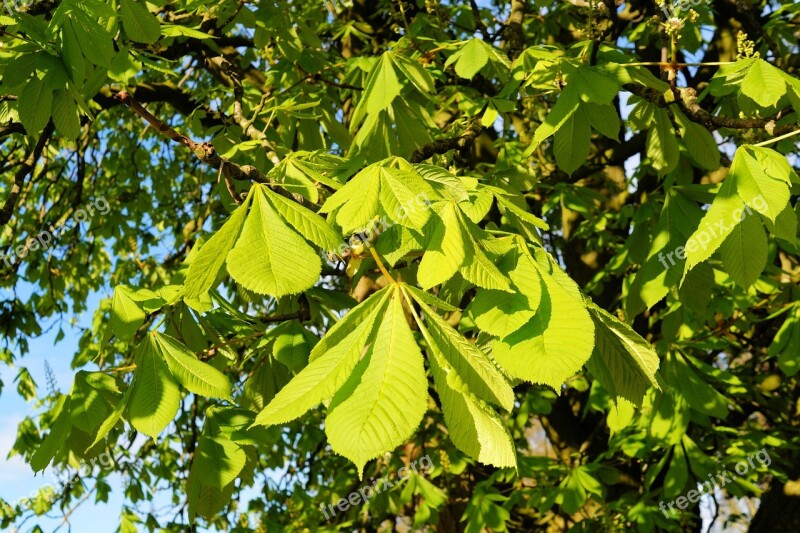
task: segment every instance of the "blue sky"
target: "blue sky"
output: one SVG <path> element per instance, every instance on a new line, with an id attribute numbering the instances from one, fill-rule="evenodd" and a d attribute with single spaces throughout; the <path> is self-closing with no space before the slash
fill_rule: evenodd
<path id="1" fill-rule="evenodd" d="M 0 379 L 3 383 L 3 389 L 0 395 L 0 491 L 0 497 L 11 503 L 28 496 L 45 486 L 56 484 L 56 478 L 50 467 L 42 474 L 34 475 L 29 465 L 19 456 L 8 459 L 8 454 L 16 438 L 17 425 L 24 417 L 38 415 L 34 400 L 27 403 L 17 392 L 14 380 L 21 366 L 27 367 L 40 392 L 48 386 L 45 376 L 45 360 L 49 363 L 55 374 L 58 389 L 67 393 L 72 384 L 74 372 L 69 365 L 78 346 L 79 326 L 90 327 L 92 315 L 104 294 L 93 294 L 87 303 L 88 311 L 77 317 L 74 325 L 64 324 L 65 337 L 59 344 L 54 343 L 59 328 L 53 328 L 46 334 L 30 341 L 30 352 L 16 362 L 14 367 L 0 365 Z M 112 491 L 108 503 L 88 501 L 72 514 L 69 519 L 74 531 L 94 531 L 100 533 L 115 531 L 119 525 L 119 516 L 122 504 L 121 480 L 117 477 L 109 482 L 116 490 Z M 25 523 L 22 531 L 30 531 L 36 524 L 46 531 L 53 531 L 63 521 L 54 513 L 50 513 L 57 518 L 38 517 Z M 27 295 L 22 291 L 19 296 L 24 299 Z"/>

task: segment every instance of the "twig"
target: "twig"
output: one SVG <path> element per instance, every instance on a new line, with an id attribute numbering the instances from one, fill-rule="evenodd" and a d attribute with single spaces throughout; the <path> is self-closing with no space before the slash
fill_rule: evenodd
<path id="1" fill-rule="evenodd" d="M 26 178 L 34 169 L 46 145 L 50 139 L 55 129 L 51 120 L 44 129 L 38 141 L 33 150 L 17 171 L 14 177 L 14 182 L 3 206 L 0 210 L 0 225 L 6 225 L 12 217 L 18 199 L 21 193 Z"/>
<path id="2" fill-rule="evenodd" d="M 760 147 L 775 143 L 799 134 L 800 134 L 800 130 L 796 130 L 768 140 L 755 144 L 752 146 Z"/>
<path id="3" fill-rule="evenodd" d="M 157 130 L 160 134 L 172 140 L 172 141 L 190 148 L 196 157 L 213 168 L 218 170 L 222 168 L 223 175 L 235 180 L 243 180 L 261 183 L 270 183 L 270 179 L 253 165 L 239 165 L 221 157 L 210 143 L 206 142 L 199 143 L 181 134 L 149 112 L 126 91 L 121 91 L 113 97 L 127 106 L 135 113 L 141 117 Z"/>
<path id="4" fill-rule="evenodd" d="M 410 156 L 410 163 L 419 163 L 431 157 L 436 154 L 443 154 L 451 150 L 457 149 L 462 151 L 472 145 L 477 137 L 483 129 L 479 121 L 475 121 L 462 135 L 453 138 L 438 140 L 423 146 L 418 149 Z"/>
<path id="5" fill-rule="evenodd" d="M 793 124 L 786 124 L 776 128 L 774 119 L 746 118 L 736 118 L 711 114 L 700 106 L 696 100 L 696 92 L 694 88 L 675 88 L 663 93 L 657 90 L 637 84 L 625 84 L 622 89 L 661 107 L 666 107 L 673 104 L 677 104 L 681 111 L 692 121 L 703 125 L 712 130 L 721 128 L 738 129 L 763 129 L 771 135 L 779 136 L 791 131 L 794 126 Z M 664 94 L 671 94 L 672 98 L 668 101 Z"/>

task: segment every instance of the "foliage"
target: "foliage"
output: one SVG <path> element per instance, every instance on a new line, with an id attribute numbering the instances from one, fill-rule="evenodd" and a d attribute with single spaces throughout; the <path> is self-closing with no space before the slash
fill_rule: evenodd
<path id="1" fill-rule="evenodd" d="M 19 425 L 14 449 L 36 470 L 75 471 L 104 452 L 116 458 L 113 467 L 87 473 L 55 494 L 3 507 L 3 527 L 56 508 L 66 514 L 87 498 L 106 499 L 112 472 L 124 474 L 120 530 L 185 530 L 189 524 L 234 530 L 391 528 L 393 523 L 440 531 L 580 529 L 678 530 L 700 526 L 699 503 L 671 516 L 659 507 L 763 449 L 771 455 L 724 488 L 727 498 L 764 495 L 752 529 L 777 530 L 800 523 L 798 511 L 769 515 L 770 509 L 797 506 L 800 340 L 796 157 L 800 80 L 797 76 L 797 6 L 791 2 L 754 3 L 715 0 L 688 11 L 641 2 L 407 2 L 315 2 L 43 0 L 0 16 L 0 140 L 3 152 L 3 287 L 4 363 L 22 365 L 30 340 L 85 309 L 90 294 L 106 293 L 73 358 L 74 382 L 68 394 L 38 390 L 27 368 L 20 366 L 16 391 L 40 409 Z M 330 517 L 325 509 L 378 478 L 397 480 L 399 468 L 429 456 L 433 467 Z M 103 199 L 111 209 L 83 210 Z M 169 502 L 161 514 L 146 502 Z"/>

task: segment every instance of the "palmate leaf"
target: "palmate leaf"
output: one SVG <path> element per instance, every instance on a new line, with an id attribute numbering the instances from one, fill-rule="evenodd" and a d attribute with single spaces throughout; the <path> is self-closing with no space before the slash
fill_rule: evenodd
<path id="1" fill-rule="evenodd" d="M 588 309 L 595 326 L 596 343 L 594 352 L 587 363 L 587 368 L 613 396 L 622 397 L 641 407 L 644 392 L 651 386 L 659 388 L 655 376 L 659 363 L 658 357 L 650 345 L 629 326 L 592 303 Z"/>
<path id="2" fill-rule="evenodd" d="M 482 39 L 474 38 L 469 40 L 466 44 L 448 58 L 445 64 L 445 67 L 455 62 L 455 71 L 458 76 L 468 79 L 472 78 L 488 63 L 489 59 L 488 45 Z"/>
<path id="3" fill-rule="evenodd" d="M 431 309 L 421 295 L 422 291 L 403 283 L 402 289 L 417 302 L 426 321 L 426 330 L 432 334 L 426 340 L 431 348 L 439 354 L 447 365 L 454 368 L 470 392 L 482 400 L 502 407 L 510 411 L 513 406 L 514 398 L 513 391 L 507 380 L 489 357 L 473 344 L 468 341 L 440 316 Z"/>
<path id="4" fill-rule="evenodd" d="M 54 421 L 47 436 L 43 440 L 31 457 L 29 463 L 35 474 L 42 471 L 47 467 L 59 451 L 63 449 L 64 442 L 69 438 L 72 427 L 69 409 L 67 407 L 69 398 L 65 395 L 61 395 L 53 409 Z"/>
<path id="5" fill-rule="evenodd" d="M 529 321 L 538 307 L 541 299 L 541 286 L 540 277 L 532 259 L 524 253 L 513 254 L 507 255 L 499 266 L 501 270 L 508 271 L 514 284 L 514 291 L 510 294 L 502 291 L 481 289 L 476 294 L 468 309 L 474 314 L 476 323 L 480 329 L 494 336 L 503 338 L 516 331 Z"/>
<path id="6" fill-rule="evenodd" d="M 434 352 L 434 356 L 429 358 L 433 375 L 449 435 L 456 447 L 464 453 L 484 464 L 492 465 L 500 468 L 517 466 L 515 448 L 510 434 L 502 419 L 487 405 L 472 394 L 463 384 L 463 380 L 453 368 L 448 365 L 444 359 Z M 420 326 L 426 338 L 431 336 Z"/>
<path id="7" fill-rule="evenodd" d="M 320 210 L 321 213 L 335 213 L 334 218 L 344 233 L 350 233 L 365 228 L 376 216 L 418 231 L 422 230 L 430 217 L 429 203 L 438 197 L 433 188 L 415 171 L 413 166 L 399 158 L 390 158 L 368 166 L 360 172 L 343 187 L 329 198 Z"/>
<path id="8" fill-rule="evenodd" d="M 181 396 L 179 386 L 152 340 L 148 337 L 138 347 L 135 355 L 136 369 L 133 380 L 131 396 L 128 406 L 128 419 L 133 427 L 139 431 L 155 439 L 162 430 L 173 420 L 179 409 Z"/>
<path id="9" fill-rule="evenodd" d="M 153 331 L 149 337 L 149 341 L 153 344 L 153 348 L 164 358 L 170 371 L 177 381 L 190 391 L 205 397 L 218 398 L 231 400 L 231 385 L 227 377 L 214 367 L 197 359 L 195 355 L 182 343 L 173 337 Z"/>
<path id="10" fill-rule="evenodd" d="M 733 230 L 721 245 L 720 250 L 723 265 L 730 276 L 740 287 L 747 288 L 755 282 L 767 264 L 768 246 L 767 237 L 762 224 L 756 216 L 746 216 Z"/>
<path id="11" fill-rule="evenodd" d="M 255 186 L 242 205 L 237 208 L 219 230 L 201 247 L 199 252 L 194 256 L 189 266 L 185 283 L 185 297 L 189 299 L 196 298 L 214 288 L 224 275 L 224 268 L 227 255 L 234 246 L 242 231 L 247 215 L 248 209 L 252 202 Z"/>
<path id="12" fill-rule="evenodd" d="M 402 305 L 403 293 L 397 289 L 390 293 L 390 302 L 372 343 L 356 371 L 334 397 L 326 422 L 325 430 L 333 450 L 349 459 L 356 465 L 360 478 L 366 462 L 402 444 L 415 430 L 421 421 L 427 407 L 427 384 L 422 355 L 407 322 Z"/>
<path id="13" fill-rule="evenodd" d="M 318 279 L 321 271 L 321 259 L 301 236 L 286 225 L 278 213 L 271 205 L 262 186 L 254 185 L 252 208 L 245 221 L 241 235 L 233 249 L 228 253 L 227 260 L 228 271 L 235 281 L 247 289 L 260 294 L 266 294 L 277 297 L 299 293 L 313 286 Z"/>
<path id="14" fill-rule="evenodd" d="M 145 317 L 145 313 L 132 296 L 132 291 L 130 287 L 123 285 L 115 286 L 112 302 L 111 314 L 109 324 L 112 332 L 120 339 L 124 341 L 131 340 L 140 326 L 144 323 Z"/>
<path id="15" fill-rule="evenodd" d="M 282 389 L 258 415 L 255 420 L 254 425 L 273 425 L 285 423 L 299 417 L 323 401 L 332 397 L 345 383 L 358 363 L 373 332 L 375 324 L 383 312 L 389 297 L 394 293 L 394 286 L 385 291 L 373 295 L 360 305 L 370 310 L 367 316 L 357 313 L 357 308 L 336 325 L 315 347 L 310 358 L 310 363 Z M 329 337 L 336 337 L 333 343 Z"/>
<path id="16" fill-rule="evenodd" d="M 123 28 L 128 36 L 133 40 L 140 43 L 153 43 L 159 39 L 161 33 L 159 20 L 156 16 L 149 12 L 143 0 L 120 0 L 120 4 Z"/>
<path id="17" fill-rule="evenodd" d="M 430 295 L 404 283 L 401 289 L 416 301 L 425 319 L 424 324 L 420 316 L 415 313 L 414 318 L 427 343 L 430 365 L 450 437 L 458 449 L 482 463 L 500 467 L 516 467 L 516 455 L 512 438 L 504 422 L 484 400 L 490 401 L 510 411 L 514 399 L 513 392 L 507 381 L 489 358 L 452 328 L 447 322 L 427 306 Z"/>
<path id="18" fill-rule="evenodd" d="M 591 355 L 594 344 L 594 326 L 578 289 L 572 280 L 557 268 L 546 268 L 535 262 L 541 278 L 542 297 L 539 309 L 527 324 L 514 333 L 493 343 L 492 355 L 501 367 L 514 377 L 535 383 L 547 384 L 558 392 L 564 381 L 579 371 Z"/>
<path id="19" fill-rule="evenodd" d="M 263 188 L 271 204 L 292 227 L 304 237 L 324 250 L 329 251 L 338 249 L 343 243 L 342 237 L 328 225 L 324 219 L 305 207 L 274 192 L 268 188 Z"/>
<path id="20" fill-rule="evenodd" d="M 420 285 L 424 289 L 428 289 L 449 279 L 457 272 L 465 260 L 466 256 L 467 237 L 463 231 L 459 218 L 458 209 L 454 202 L 442 202 L 436 210 L 437 216 L 432 218 L 431 224 L 433 228 L 428 228 L 425 233 L 430 236 L 425 253 L 420 263 L 417 278 Z"/>

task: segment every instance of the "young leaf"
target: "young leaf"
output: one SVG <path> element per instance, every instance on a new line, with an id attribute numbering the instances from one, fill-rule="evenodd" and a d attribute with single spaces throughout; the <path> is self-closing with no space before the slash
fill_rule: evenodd
<path id="1" fill-rule="evenodd" d="M 355 373 L 334 398 L 326 421 L 325 430 L 333 450 L 351 460 L 356 466 L 360 476 L 367 461 L 395 448 L 407 440 L 420 423 L 427 407 L 427 384 L 422 355 L 407 322 L 402 305 L 402 292 L 395 290 L 390 296 L 389 306 L 363 361 L 364 366 L 363 373 Z"/>
<path id="2" fill-rule="evenodd" d="M 534 383 L 546 384 L 559 392 L 564 381 L 579 371 L 591 355 L 594 344 L 594 326 L 580 296 L 562 286 L 563 280 L 539 267 L 542 286 L 542 298 L 539 309 L 528 324 L 509 336 L 494 343 L 492 354 L 496 361 L 513 376 Z"/>
<path id="3" fill-rule="evenodd" d="M 432 372 L 450 438 L 458 449 L 482 463 L 500 468 L 517 466 L 515 446 L 507 427 L 495 412 L 471 393 L 458 386 L 457 372 L 441 358 L 436 355 L 430 359 Z"/>
<path id="4" fill-rule="evenodd" d="M 319 278 L 321 270 L 321 259 L 301 236 L 288 227 L 270 204 L 261 186 L 256 185 L 252 207 L 245 221 L 241 235 L 236 244 L 227 257 L 227 269 L 235 281 L 247 289 L 260 294 L 266 294 L 277 297 L 299 293 L 313 286 Z"/>
<path id="5" fill-rule="evenodd" d="M 174 418 L 179 409 L 181 396 L 179 387 L 150 337 L 139 345 L 135 358 L 136 368 L 131 386 L 133 389 L 128 407 L 128 419 L 133 427 L 139 431 L 155 439 Z"/>
<path id="6" fill-rule="evenodd" d="M 154 331 L 150 336 L 150 341 L 154 346 L 155 350 L 162 355 L 168 366 L 170 371 L 177 381 L 190 391 L 205 397 L 218 398 L 231 400 L 231 386 L 227 377 L 214 367 L 201 361 L 184 345 L 174 338 Z"/>
<path id="7" fill-rule="evenodd" d="M 228 254 L 233 248 L 241 233 L 254 194 L 252 190 L 244 203 L 235 210 L 223 225 L 202 247 L 190 263 L 186 277 L 184 297 L 189 299 L 196 298 L 214 288 L 224 274 L 225 262 Z"/>
<path id="8" fill-rule="evenodd" d="M 466 257 L 466 239 L 455 203 L 451 202 L 444 202 L 438 205 L 437 215 L 431 219 L 431 226 L 426 231 L 431 237 L 418 269 L 418 281 L 423 289 L 428 289 L 449 279 L 457 272 L 464 262 Z"/>
<path id="9" fill-rule="evenodd" d="M 328 225 L 326 221 L 309 209 L 274 192 L 268 188 L 264 188 L 270 203 L 292 227 L 304 237 L 326 251 L 337 250 L 343 243 L 342 237 Z"/>
<path id="10" fill-rule="evenodd" d="M 437 353 L 447 365 L 454 368 L 470 392 L 482 400 L 502 407 L 510 411 L 513 406 L 514 396 L 510 384 L 490 358 L 473 344 L 468 341 L 440 316 L 432 310 L 420 296 L 419 291 L 403 283 L 402 288 L 417 302 L 426 321 L 426 327 L 420 324 L 420 328 L 431 333 L 425 337 L 431 349 Z"/>
<path id="11" fill-rule="evenodd" d="M 392 289 L 380 294 L 373 295 L 370 299 L 379 302 L 359 324 L 339 342 L 327 344 L 324 337 L 313 351 L 322 352 L 315 357 L 312 352 L 311 362 L 281 390 L 265 408 L 256 417 L 254 425 L 277 425 L 296 419 L 323 401 L 330 398 L 344 385 L 361 358 L 368 340 L 372 334 L 376 322 L 383 311 L 387 298 L 395 291 Z M 339 329 L 344 329 L 348 325 L 339 322 Z M 342 322 L 353 318 L 348 315 Z M 336 335 L 332 329 L 328 335 Z"/>
<path id="12" fill-rule="evenodd" d="M 655 375 L 659 365 L 659 358 L 650 345 L 629 326 L 615 318 L 604 310 L 592 304 L 588 309 L 594 323 L 596 340 L 594 353 L 587 363 L 587 368 L 613 396 L 622 397 L 639 406 L 647 389 L 651 386 L 658 388 Z"/>
<path id="13" fill-rule="evenodd" d="M 145 317 L 145 313 L 132 296 L 132 291 L 129 286 L 119 285 L 114 290 L 109 327 L 110 325 L 111 331 L 121 340 L 128 341 L 132 339 L 140 326 L 144 323 Z"/>

